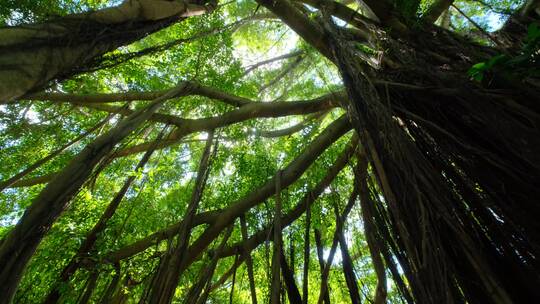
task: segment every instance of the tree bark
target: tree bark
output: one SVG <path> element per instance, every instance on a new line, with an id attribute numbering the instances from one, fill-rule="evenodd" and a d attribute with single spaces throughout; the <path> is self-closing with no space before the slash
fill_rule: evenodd
<path id="1" fill-rule="evenodd" d="M 342 266 L 348 289 L 349 294 L 351 299 L 351 303 L 356 304 L 361 304 L 360 296 L 353 264 L 348 248 L 343 232 L 340 232 L 338 237 L 339 245 L 342 256 Z M 376 304 L 380 304 L 382 302 L 375 302 Z"/>
<path id="2" fill-rule="evenodd" d="M 330 167 L 326 174 L 315 187 L 306 193 L 301 202 L 282 219 L 282 224 L 285 226 L 289 225 L 303 214 L 307 205 L 311 206 L 328 185 L 332 182 L 339 173 L 345 166 L 356 148 L 358 138 L 354 137 L 351 142 L 335 161 L 332 167 Z M 111 262 L 119 261 L 130 257 L 141 252 L 165 239 L 171 237 L 181 224 L 181 222 L 153 234 L 130 245 L 108 254 L 105 259 Z M 269 235 L 271 227 L 268 228 L 258 232 L 254 235 L 244 244 L 238 244 L 224 250 L 225 256 L 231 256 L 235 254 L 238 248 L 246 248 L 250 251 L 266 240 L 266 236 Z M 199 225 L 205 223 L 212 225 L 224 214 L 231 212 L 236 208 L 236 204 L 231 204 L 231 207 L 217 212 L 209 212 L 198 214 L 201 216 L 195 218 L 194 225 Z"/>
<path id="3" fill-rule="evenodd" d="M 260 188 L 248 195 L 244 198 L 231 205 L 231 207 L 223 211 L 215 223 L 205 230 L 202 234 L 192 245 L 188 251 L 188 255 L 181 267 L 184 269 L 198 257 L 201 253 L 215 238 L 225 227 L 230 224 L 238 217 L 254 206 L 266 199 L 270 196 L 275 193 L 275 179 L 272 179 Z M 282 180 L 282 188 L 286 187 L 296 180 L 323 151 L 332 143 L 348 131 L 348 123 L 347 118 L 343 116 L 334 122 L 323 131 L 304 152 L 286 167 L 282 171 L 281 182 Z"/>
<path id="4" fill-rule="evenodd" d="M 118 6 L 87 13 L 69 15 L 48 23 L 28 25 L 24 27 L 9 27 L 0 29 L 0 101 L 12 101 L 32 92 L 44 88 L 51 79 L 61 80 L 98 64 L 100 56 L 119 47 L 138 40 L 147 35 L 184 19 L 189 16 L 201 14 L 211 10 L 215 5 L 204 6 L 186 1 L 142 0 L 128 0 Z"/>
<path id="5" fill-rule="evenodd" d="M 448 10 L 449 7 L 453 4 L 454 0 L 438 0 L 431 4 L 431 5 L 426 12 L 422 17 L 424 21 L 430 23 L 434 23 L 444 12 Z"/>
<path id="6" fill-rule="evenodd" d="M 273 239 L 274 243 L 273 247 L 272 268 L 271 298 L 270 301 L 271 304 L 280 304 L 281 279 L 281 275 L 280 268 L 282 256 L 282 242 L 281 211 L 282 207 L 281 198 L 281 181 L 282 171 L 278 170 L 276 174 L 275 183 L 275 201 Z"/>
<path id="7" fill-rule="evenodd" d="M 364 232 L 368 246 L 372 262 L 377 278 L 377 284 L 373 304 L 382 304 L 386 303 L 387 289 L 387 283 L 385 269 L 381 256 L 381 250 L 378 245 L 378 238 L 376 234 L 376 228 L 373 222 L 374 215 L 373 208 L 369 195 L 369 190 L 367 184 L 367 155 L 363 154 L 358 157 L 359 161 L 355 170 L 355 186 L 359 187 L 359 193 L 362 217 L 364 228 Z"/>
<path id="8" fill-rule="evenodd" d="M 249 284 L 252 304 L 257 304 L 256 288 L 255 283 L 254 277 L 253 264 L 251 256 L 251 250 L 249 250 L 244 246 L 242 249 L 242 253 L 246 262 L 247 269 L 248 273 Z M 244 214 L 240 218 L 241 228 L 242 240 L 245 245 L 248 239 L 248 236 L 246 220 Z"/>
<path id="9" fill-rule="evenodd" d="M 304 253 L 303 257 L 304 257 L 303 271 L 302 296 L 302 304 L 308 304 L 309 282 L 309 276 L 310 254 L 310 242 L 311 220 L 311 205 L 307 203 L 306 199 L 306 218 L 305 222 L 304 243 Z"/>
<path id="10" fill-rule="evenodd" d="M 460 298 L 465 301 L 462 291 L 481 294 L 480 298 L 498 303 L 527 302 L 539 296 L 531 282 L 540 282 L 538 263 L 530 256 L 530 252 L 538 252 L 540 241 L 538 222 L 531 215 L 540 212 L 531 198 L 538 196 L 540 175 L 540 144 L 537 130 L 531 130 L 513 115 L 524 117 L 535 125 L 539 123 L 538 106 L 529 102 L 539 96 L 537 87 L 529 87 L 507 79 L 481 87 L 467 80 L 467 71 L 474 62 L 484 61 L 497 54 L 495 49 L 476 45 L 456 35 L 428 25 L 400 31 L 381 18 L 382 23 L 393 27 L 387 36 L 391 50 L 388 54 L 408 53 L 383 61 L 379 69 L 373 69 L 363 62 L 355 47 L 325 15 L 321 24 L 312 22 L 286 0 L 270 1 L 258 1 L 273 12 L 308 42 L 338 66 L 350 98 L 355 127 L 359 133 L 366 130 L 381 161 L 396 197 L 403 198 L 388 207 L 394 222 L 393 237 L 399 240 L 413 271 L 407 274 L 417 301 L 428 303 L 451 303 Z M 375 80 L 397 74 L 407 76 L 411 83 L 422 82 L 424 87 L 455 87 L 453 95 L 440 91 L 426 94 L 429 90 L 391 92 L 374 87 Z M 485 216 L 480 224 L 469 208 L 476 205 L 473 201 L 483 201 L 486 213 L 497 211 L 495 215 Z M 506 237 L 497 237 L 498 229 L 487 228 L 486 225 L 505 226 Z M 474 190 L 464 193 L 451 185 L 479 185 L 465 188 Z M 486 87 L 515 93 L 486 94 Z M 519 282 L 508 280 L 507 270 L 513 272 L 516 278 L 528 278 Z M 466 52 L 471 60 L 455 57 L 458 52 Z M 451 68 L 443 71 L 436 67 L 445 64 Z M 367 4 L 379 15 L 373 2 Z M 394 119 L 402 116 L 403 126 Z M 515 249 L 500 252 L 509 245 Z M 365 144 L 369 139 L 364 135 L 362 140 Z M 404 100 L 416 100 L 413 104 Z M 417 55 L 424 52 L 423 59 Z M 505 218 L 498 223 L 496 218 Z"/>
<path id="11" fill-rule="evenodd" d="M 332 246 L 331 247 L 328 258 L 322 271 L 321 286 L 318 300 L 317 304 L 322 304 L 325 299 L 326 295 L 330 292 L 328 289 L 328 280 L 330 269 L 332 265 L 335 254 L 339 240 L 339 235 L 343 228 L 348 215 L 353 207 L 355 202 L 358 195 L 358 189 L 353 187 L 351 194 L 342 214 L 340 216 L 338 210 L 336 217 L 336 229 L 333 236 Z"/>
<path id="12" fill-rule="evenodd" d="M 294 274 L 291 268 L 288 264 L 285 256 L 283 252 L 283 247 L 281 250 L 280 266 L 283 276 L 284 282 L 286 287 L 288 299 L 289 299 L 289 303 L 302 303 L 302 299 L 294 277 Z"/>
<path id="13" fill-rule="evenodd" d="M 321 278 L 321 285 L 323 284 L 327 284 L 327 280 L 323 280 L 323 273 L 325 268 L 324 253 L 324 248 L 322 243 L 321 234 L 319 230 L 318 229 L 314 229 L 314 236 L 316 244 L 317 254 L 318 259 L 319 263 Z M 330 304 L 331 302 L 330 303 L 329 293 L 325 293 L 323 298 L 325 304 Z M 329 289 L 326 285 L 325 289 Z"/>

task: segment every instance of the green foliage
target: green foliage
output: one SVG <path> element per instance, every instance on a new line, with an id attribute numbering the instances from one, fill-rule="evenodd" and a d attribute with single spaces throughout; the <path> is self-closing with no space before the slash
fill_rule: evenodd
<path id="1" fill-rule="evenodd" d="M 528 77 L 540 77 L 540 52 L 538 51 L 540 48 L 540 26 L 536 23 L 531 23 L 528 28 L 527 35 L 522 51 L 517 56 L 511 56 L 504 54 L 500 54 L 491 58 L 487 61 L 478 63 L 472 66 L 468 73 L 471 78 L 479 82 L 483 82 L 487 76 L 491 76 L 494 74 L 499 74 L 505 77 L 509 77 L 515 79 L 524 79 Z"/>

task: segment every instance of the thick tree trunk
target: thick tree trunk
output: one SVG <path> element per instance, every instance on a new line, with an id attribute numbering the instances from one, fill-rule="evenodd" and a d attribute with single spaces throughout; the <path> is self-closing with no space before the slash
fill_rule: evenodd
<path id="1" fill-rule="evenodd" d="M 98 64 L 100 56 L 121 46 L 136 41 L 149 34 L 157 31 L 189 16 L 198 15 L 209 11 L 213 6 L 198 5 L 187 1 L 143 0 L 127 0 L 118 6 L 88 13 L 69 15 L 47 23 L 30 25 L 18 27 L 9 27 L 0 29 L 0 102 L 8 102 L 45 87 L 49 81 L 55 79 L 60 80 L 85 70 Z"/>
<path id="2" fill-rule="evenodd" d="M 372 143 L 372 158 L 379 157 L 395 199 L 389 199 L 388 211 L 393 218 L 393 235 L 398 239 L 413 272 L 407 273 L 416 301 L 423 303 L 449 303 L 467 299 L 471 293 L 484 301 L 497 303 L 530 302 L 539 296 L 537 286 L 540 282 L 538 261 L 540 238 L 537 218 L 540 211 L 536 202 L 540 194 L 540 135 L 536 126 L 540 125 L 540 108 L 532 101 L 539 98 L 538 88 L 521 84 L 516 80 L 496 75 L 483 87 L 468 80 L 467 71 L 472 64 L 486 60 L 499 52 L 495 49 L 476 45 L 454 34 L 427 25 L 402 31 L 382 18 L 383 25 L 394 28 L 390 35 L 380 35 L 385 41 L 386 57 L 377 71 L 361 61 L 363 56 L 349 39 L 343 36 L 327 17 L 322 24 L 312 22 L 286 0 L 270 1 L 258 0 L 339 67 L 351 102 L 355 127 L 365 144 Z M 405 86 L 380 89 L 373 86 L 377 79 L 389 79 L 388 83 L 405 82 Z M 368 2 L 376 14 L 382 16 L 377 3 Z"/>

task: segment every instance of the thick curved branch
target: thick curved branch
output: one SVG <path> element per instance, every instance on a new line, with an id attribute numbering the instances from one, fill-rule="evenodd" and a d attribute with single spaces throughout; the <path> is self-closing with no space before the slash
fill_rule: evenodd
<path id="1" fill-rule="evenodd" d="M 312 206 L 317 199 L 345 167 L 356 149 L 357 143 L 357 138 L 353 138 L 351 142 L 338 157 L 333 164 L 328 170 L 326 174 L 311 190 L 307 192 L 299 203 L 290 211 L 281 218 L 282 229 L 286 228 L 299 218 L 306 210 L 308 206 Z M 267 236 L 273 232 L 273 225 L 259 231 L 246 240 L 235 244 L 223 250 L 222 257 L 227 257 L 235 255 L 238 250 L 245 250 L 249 252 L 253 250 L 266 241 Z"/>
<path id="2" fill-rule="evenodd" d="M 273 177 L 262 186 L 245 197 L 231 204 L 227 208 L 220 211 L 207 212 L 195 216 L 194 225 L 205 223 L 211 223 L 211 226 L 204 232 L 203 236 L 199 237 L 189 249 L 189 255 L 185 258 L 189 261 L 183 266 L 185 267 L 198 257 L 212 240 L 220 233 L 219 228 L 225 227 L 235 219 L 243 215 L 246 211 L 262 202 L 269 197 L 275 192 L 275 180 Z M 293 161 L 283 170 L 281 182 L 283 189 L 291 184 L 303 174 L 307 169 L 324 150 L 350 129 L 350 125 L 346 117 L 344 116 L 332 124 L 324 131 Z M 125 247 L 108 254 L 105 259 L 110 262 L 115 262 L 129 257 L 141 252 L 160 241 L 165 239 L 171 235 L 175 227 L 180 227 L 181 223 L 177 223 L 159 232 L 154 233 L 150 236 Z M 303 211 L 295 209 L 295 214 L 299 217 Z M 286 218 L 283 223 L 289 222 Z M 319 191 L 324 191 L 324 187 Z"/>
<path id="3" fill-rule="evenodd" d="M 265 7 L 276 15 L 310 44 L 315 47 L 318 51 L 330 60 L 334 59 L 332 53 L 328 47 L 324 37 L 325 37 L 323 29 L 316 23 L 311 20 L 288 1 L 258 0 L 256 1 Z"/>
<path id="4" fill-rule="evenodd" d="M 182 266 L 183 269 L 187 268 L 193 261 L 197 259 L 204 250 L 220 233 L 220 232 L 237 218 L 253 207 L 270 197 L 275 191 L 275 178 L 273 178 L 260 188 L 242 199 L 233 204 L 222 213 L 215 223 L 205 230 L 201 236 L 190 246 L 188 255 Z M 281 176 L 281 185 L 284 189 L 300 177 L 315 160 L 333 143 L 350 130 L 350 124 L 347 117 L 344 115 L 329 126 L 293 161 L 287 167 L 283 169 Z"/>
<path id="5" fill-rule="evenodd" d="M 182 119 L 183 123 L 176 125 L 179 127 L 160 143 L 158 145 L 158 149 L 166 147 L 174 144 L 187 135 L 192 133 L 229 126 L 229 125 L 250 119 L 264 117 L 269 118 L 313 113 L 332 108 L 340 105 L 342 100 L 343 94 L 339 93 L 331 93 L 309 101 L 283 102 L 261 103 L 254 103 L 243 106 L 238 109 L 216 117 L 197 119 Z M 144 143 L 119 151 L 116 156 L 124 156 L 145 151 L 149 148 L 150 143 Z"/>
<path id="6" fill-rule="evenodd" d="M 72 159 L 34 199 L 17 224 L 9 233 L 0 244 L 0 264 L 5 266 L 0 272 L 0 292 L 10 301 L 21 278 L 24 270 L 28 262 L 43 238 L 55 221 L 68 206 L 69 201 L 80 189 L 92 172 L 94 168 L 115 146 L 143 123 L 162 105 L 164 100 L 176 94 L 179 89 L 173 89 L 163 96 L 154 100 L 151 104 L 119 122 L 117 126 L 97 138 Z"/>
<path id="7" fill-rule="evenodd" d="M 126 0 L 117 6 L 91 12 L 68 15 L 47 23 L 15 27 L 0 28 L 0 96 L 0 100 L 7 102 L 18 99 L 25 95 L 42 89 L 52 80 L 61 80 L 98 65 L 104 54 L 114 50 L 121 46 L 129 44 L 185 18 L 189 16 L 199 15 L 215 9 L 215 2 L 204 5 L 186 1 L 144 0 Z"/>
<path id="8" fill-rule="evenodd" d="M 343 104 L 345 97 L 344 92 L 333 92 L 308 101 L 277 102 L 269 103 L 257 102 L 251 103 L 219 116 L 199 119 L 185 119 L 172 115 L 155 113 L 147 120 L 176 125 L 178 128 L 164 139 L 157 143 L 151 142 L 141 144 L 126 148 L 115 153 L 112 157 L 122 157 L 143 152 L 156 145 L 156 149 L 161 149 L 178 143 L 181 139 L 190 134 L 220 128 L 251 119 L 258 118 L 269 118 L 314 113 L 330 109 Z M 57 174 L 53 172 L 45 175 L 17 181 L 10 186 L 11 188 L 32 186 L 50 181 Z M 96 104 L 88 105 L 87 103 L 86 107 L 102 110 L 113 113 L 119 113 L 125 115 L 130 115 L 134 111 L 125 108 Z"/>
<path id="9" fill-rule="evenodd" d="M 368 24 L 373 24 L 375 20 L 371 20 L 366 17 L 362 15 L 357 11 L 352 9 L 345 5 L 331 0 L 297 0 L 321 10 L 323 7 L 328 13 L 356 27 L 364 41 L 365 40 L 366 42 L 369 38 L 369 33 L 366 29 Z"/>

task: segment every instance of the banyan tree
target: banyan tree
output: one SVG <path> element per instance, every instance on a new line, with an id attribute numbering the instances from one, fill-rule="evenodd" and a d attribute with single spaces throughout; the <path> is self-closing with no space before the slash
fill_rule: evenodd
<path id="1" fill-rule="evenodd" d="M 495 303 L 538 303 L 540 292 L 540 0 L 250 0 L 231 1 L 201 0 L 69 0 L 1 1 L 0 7 L 0 303 Z"/>

